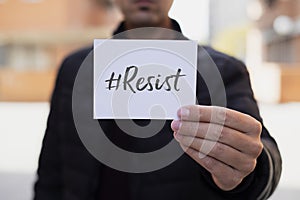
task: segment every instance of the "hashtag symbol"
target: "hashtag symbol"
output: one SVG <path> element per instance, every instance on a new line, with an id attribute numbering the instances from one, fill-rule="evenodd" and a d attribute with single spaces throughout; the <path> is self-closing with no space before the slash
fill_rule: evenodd
<path id="1" fill-rule="evenodd" d="M 115 74 L 114 71 L 111 75 L 110 79 L 108 79 L 104 82 L 108 82 L 108 84 L 107 89 L 111 90 L 111 89 L 115 88 L 115 90 L 118 90 L 120 83 L 121 78 L 121 74 L 119 74 L 118 78 L 115 78 Z M 115 85 L 113 84 L 116 83 Z"/>

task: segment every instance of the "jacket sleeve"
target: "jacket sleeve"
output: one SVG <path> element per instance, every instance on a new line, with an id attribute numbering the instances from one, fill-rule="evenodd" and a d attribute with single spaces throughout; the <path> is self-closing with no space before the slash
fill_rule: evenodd
<path id="1" fill-rule="evenodd" d="M 250 82 L 249 74 L 244 64 L 234 58 L 223 55 L 222 59 L 214 60 L 217 64 L 223 80 L 226 92 L 227 107 L 249 115 L 261 122 L 263 127 L 261 135 L 261 139 L 264 145 L 264 148 L 257 160 L 257 165 L 254 171 L 244 179 L 240 185 L 231 191 L 225 192 L 217 187 L 209 174 L 205 172 L 205 175 L 209 183 L 220 193 L 227 199 L 267 199 L 274 191 L 278 184 L 280 178 L 282 166 L 281 156 L 275 140 L 271 136 L 266 128 L 260 115 L 257 103 L 254 97 Z"/>
<path id="2" fill-rule="evenodd" d="M 50 112 L 48 117 L 47 126 L 44 137 L 41 151 L 39 159 L 37 174 L 37 180 L 34 186 L 34 200 L 42 200 L 52 199 L 60 200 L 62 195 L 61 168 L 61 157 L 59 133 L 60 133 L 60 114 L 62 111 L 61 101 L 62 101 L 61 97 L 62 85 L 61 69 L 58 74 L 50 105 Z M 61 68 L 64 66 L 64 62 Z"/>

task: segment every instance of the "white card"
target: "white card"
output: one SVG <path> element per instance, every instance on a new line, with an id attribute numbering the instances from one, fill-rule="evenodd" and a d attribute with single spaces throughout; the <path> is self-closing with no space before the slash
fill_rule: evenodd
<path id="1" fill-rule="evenodd" d="M 177 119 L 177 110 L 184 105 L 194 105 L 196 101 L 197 48 L 197 44 L 195 41 L 183 40 L 100 40 L 96 39 L 94 42 L 94 119 Z"/>

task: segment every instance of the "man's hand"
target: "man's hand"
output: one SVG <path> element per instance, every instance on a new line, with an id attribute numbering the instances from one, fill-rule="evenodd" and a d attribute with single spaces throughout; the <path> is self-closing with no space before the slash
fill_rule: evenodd
<path id="1" fill-rule="evenodd" d="M 179 120 L 174 120 L 171 125 L 175 138 L 186 153 L 190 156 L 198 163 L 211 173 L 213 180 L 220 189 L 227 191 L 231 190 L 238 186 L 246 176 L 252 172 L 255 168 L 257 158 L 262 151 L 263 147 L 260 137 L 262 129 L 261 123 L 250 116 L 230 109 L 218 107 L 193 105 L 194 106 L 185 106 L 178 111 Z"/>

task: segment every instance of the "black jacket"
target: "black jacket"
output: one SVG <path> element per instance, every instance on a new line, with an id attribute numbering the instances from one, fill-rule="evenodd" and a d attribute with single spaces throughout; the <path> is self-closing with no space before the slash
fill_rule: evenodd
<path id="1" fill-rule="evenodd" d="M 258 159 L 256 169 L 234 190 L 227 192 L 220 190 L 214 183 L 209 173 L 186 154 L 184 154 L 177 160 L 165 168 L 150 173 L 134 174 L 117 171 L 98 162 L 84 147 L 78 135 L 74 124 L 72 112 L 72 90 L 77 73 L 81 64 L 92 48 L 86 48 L 72 54 L 64 60 L 59 71 L 51 102 L 51 107 L 39 162 L 38 173 L 38 178 L 34 188 L 35 194 L 34 200 L 100 200 L 116 199 L 129 200 L 168 200 L 231 199 L 264 199 L 271 195 L 278 183 L 281 171 L 281 158 L 276 143 L 264 126 L 261 136 L 264 144 L 264 149 Z M 204 47 L 217 66 L 225 85 L 227 101 L 227 107 L 250 115 L 262 122 L 250 84 L 248 73 L 243 63 L 233 58 L 218 52 L 208 47 Z M 157 135 L 147 139 L 138 139 L 127 135 L 120 130 L 113 120 L 104 120 L 99 123 L 106 123 L 106 134 L 114 143 L 125 149 L 138 152 L 145 152 L 160 148 L 173 138 L 169 120 Z M 197 85 L 197 98 L 200 105 L 212 105 L 208 89 L 202 77 L 198 74 Z M 136 120 L 137 124 L 143 125 L 148 123 L 147 120 Z M 179 25 L 173 20 L 174 29 L 180 31 Z M 218 96 L 218 86 L 215 87 L 214 95 Z M 121 25 L 117 32 L 122 32 L 125 28 Z M 199 68 L 204 66 L 199 64 Z"/>

